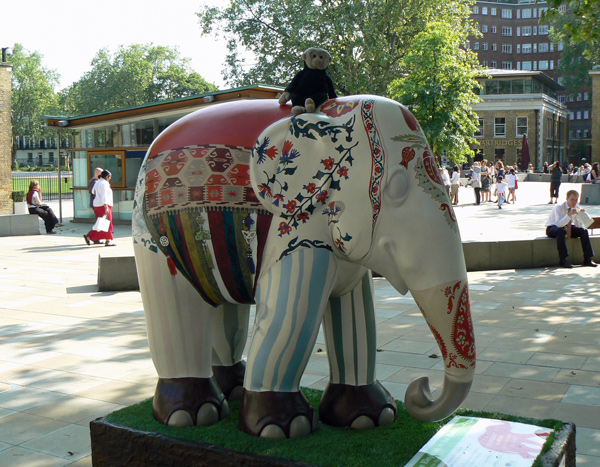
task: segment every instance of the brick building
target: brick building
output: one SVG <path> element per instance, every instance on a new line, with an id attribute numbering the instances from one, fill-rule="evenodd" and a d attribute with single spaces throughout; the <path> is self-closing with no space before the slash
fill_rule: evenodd
<path id="1" fill-rule="evenodd" d="M 5 62 L 0 62 L 0 214 L 13 214 L 13 204 L 11 196 L 12 190 L 11 156 L 12 144 L 11 107 L 11 94 L 12 86 L 11 82 L 12 68 L 12 64 Z"/>
<path id="2" fill-rule="evenodd" d="M 540 22 L 540 16 L 548 7 L 546 2 L 533 0 L 489 0 L 476 2 L 472 9 L 472 19 L 478 23 L 478 28 L 483 36 L 479 38 L 471 38 L 470 48 L 477 53 L 481 64 L 492 69 L 540 71 L 561 84 L 561 80 L 556 69 L 562 53 L 562 43 L 555 44 L 550 40 L 548 26 Z M 584 158 L 591 161 L 592 94 L 591 89 L 583 88 L 574 93 L 568 94 L 563 90 L 557 91 L 557 100 L 568 107 L 568 150 L 562 163 L 568 161 L 578 163 Z"/>

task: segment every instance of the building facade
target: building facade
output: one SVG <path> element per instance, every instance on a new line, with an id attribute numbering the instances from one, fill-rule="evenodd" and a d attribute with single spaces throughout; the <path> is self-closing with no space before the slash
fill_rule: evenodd
<path id="1" fill-rule="evenodd" d="M 475 136 L 478 142 L 472 148 L 478 157 L 495 162 L 501 160 L 505 164 L 522 166 L 524 136 L 526 136 L 530 163 L 540 171 L 544 162 L 552 163 L 557 160 L 564 164 L 567 147 L 567 131 L 568 115 L 566 106 L 557 100 L 557 93 L 563 88 L 541 71 L 489 70 L 490 76 L 479 80 L 481 102 L 473 107 L 479 118 L 479 129 Z"/>
<path id="2" fill-rule="evenodd" d="M 57 128 L 60 132 L 72 135 L 71 147 L 66 149 L 72 162 L 73 182 L 74 221 L 83 221 L 88 222 L 96 217 L 89 205 L 88 183 L 96 167 L 101 167 L 112 172 L 111 185 L 114 200 L 113 219 L 117 222 L 130 222 L 132 217 L 134 193 L 137 177 L 146 152 L 154 139 L 173 122 L 194 111 L 210 105 L 237 100 L 275 98 L 282 92 L 282 88 L 262 86 L 247 87 L 209 93 L 175 100 L 159 102 L 131 108 L 69 118 L 59 117 L 51 117 L 47 119 L 47 126 Z"/>
<path id="3" fill-rule="evenodd" d="M 12 174 L 11 170 L 12 150 L 12 128 L 11 117 L 12 65 L 7 62 L 0 61 L 0 214 L 13 214 L 13 202 L 11 197 L 12 191 Z"/>
<path id="4" fill-rule="evenodd" d="M 553 43 L 550 39 L 548 26 L 539 20 L 548 7 L 547 2 L 532 0 L 488 0 L 476 2 L 472 9 L 472 19 L 478 23 L 478 28 L 483 37 L 471 38 L 470 45 L 471 49 L 478 54 L 479 60 L 482 65 L 491 69 L 541 71 L 560 84 L 562 80 L 558 73 L 557 68 L 563 49 L 562 43 Z M 592 123 L 592 90 L 585 87 L 574 93 L 567 93 L 564 89 L 557 91 L 557 101 L 567 106 L 568 114 L 568 150 L 565 156 L 565 161 L 579 163 L 584 159 L 591 161 Z"/>

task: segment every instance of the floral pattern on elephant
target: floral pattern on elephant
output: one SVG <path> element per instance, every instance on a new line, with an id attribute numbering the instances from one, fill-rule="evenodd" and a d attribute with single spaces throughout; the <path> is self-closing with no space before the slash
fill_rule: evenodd
<path id="1" fill-rule="evenodd" d="M 470 306 L 468 288 L 467 284 L 461 292 L 458 302 L 457 309 L 453 319 L 452 336 L 452 341 L 455 349 L 460 357 L 467 361 L 471 366 L 475 366 L 475 357 L 476 353 L 475 344 L 475 340 L 473 326 L 470 310 Z"/>

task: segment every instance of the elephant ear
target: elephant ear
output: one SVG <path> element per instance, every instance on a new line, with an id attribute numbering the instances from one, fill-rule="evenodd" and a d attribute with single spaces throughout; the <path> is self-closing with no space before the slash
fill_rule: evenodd
<path id="1" fill-rule="evenodd" d="M 265 208 L 278 217 L 278 236 L 297 245 L 311 245 L 329 249 L 347 257 L 354 256 L 358 244 L 366 240 L 368 244 L 360 248 L 357 258 L 364 256 L 369 251 L 371 235 L 371 222 L 364 220 L 370 218 L 372 209 L 369 199 L 369 174 L 371 170 L 370 144 L 365 136 L 359 106 L 356 111 L 337 116 L 326 115 L 322 113 L 304 114 L 280 121 L 267 128 L 260 136 L 253 150 L 250 168 L 252 184 L 255 191 Z"/>

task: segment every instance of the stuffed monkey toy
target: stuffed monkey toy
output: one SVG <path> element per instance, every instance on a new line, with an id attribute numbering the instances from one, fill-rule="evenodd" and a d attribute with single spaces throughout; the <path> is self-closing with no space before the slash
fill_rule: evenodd
<path id="1" fill-rule="evenodd" d="M 304 62 L 304 69 L 297 74 L 286 88 L 279 99 L 279 104 L 284 105 L 291 99 L 293 104 L 292 113 L 297 114 L 308 112 L 314 112 L 316 108 L 329 98 L 337 98 L 331 78 L 327 75 L 326 70 L 331 61 L 331 57 L 326 50 L 318 48 L 309 48 L 302 55 Z"/>

